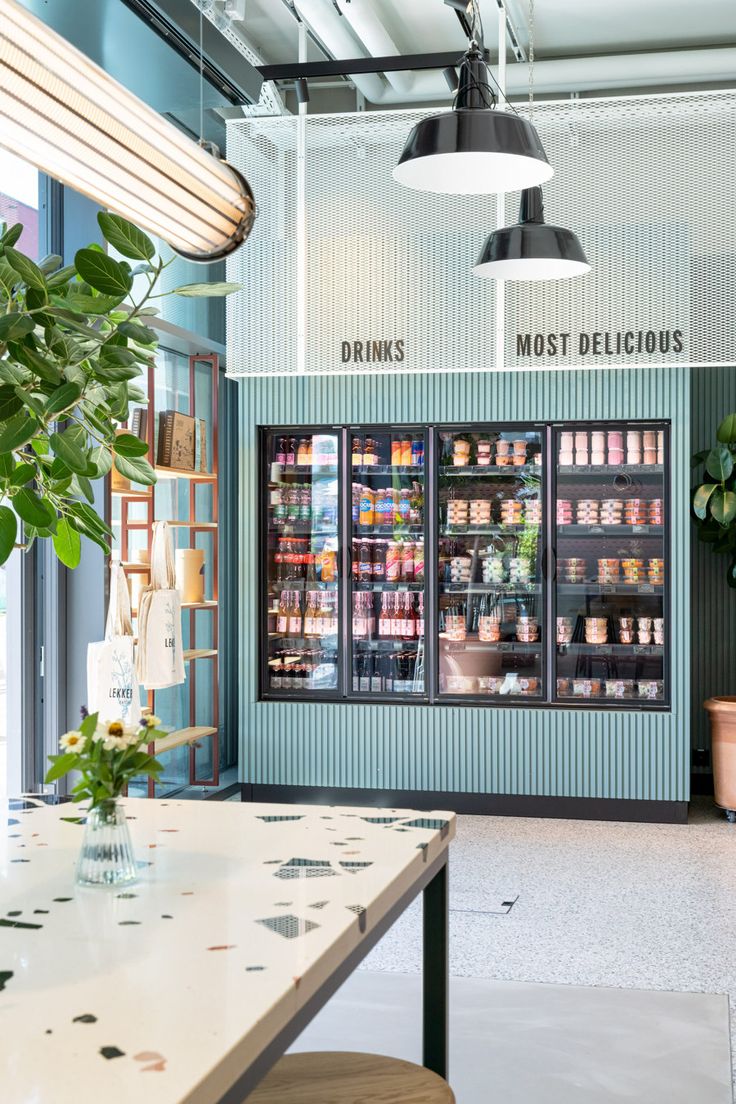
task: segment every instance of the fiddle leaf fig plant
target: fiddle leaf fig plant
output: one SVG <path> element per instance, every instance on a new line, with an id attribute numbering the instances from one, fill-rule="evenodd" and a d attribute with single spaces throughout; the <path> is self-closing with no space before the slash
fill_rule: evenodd
<path id="1" fill-rule="evenodd" d="M 131 405 L 148 402 L 138 382 L 157 351 L 157 334 L 148 323 L 158 312 L 152 301 L 164 297 L 155 291 L 162 272 L 176 259 L 163 260 L 150 237 L 118 215 L 101 212 L 97 217 L 103 237 L 125 260 L 114 259 L 97 244 L 78 250 L 72 265 L 63 266 L 61 256 L 50 255 L 37 263 L 15 248 L 24 227 L 0 225 L 0 563 L 5 562 L 15 546 L 28 550 L 36 538 L 51 538 L 58 560 L 72 569 L 80 562 L 82 537 L 108 551 L 112 531 L 94 508 L 93 482 L 106 476 L 114 465 L 121 475 L 138 484 L 153 485 L 157 476 L 147 457 L 148 444 L 120 428 L 127 422 Z M 194 295 L 226 295 L 239 289 L 239 284 L 207 283 L 182 286 L 163 294 Z"/>
<path id="2" fill-rule="evenodd" d="M 693 490 L 692 499 L 693 518 L 698 528 L 698 538 L 709 545 L 714 553 L 729 556 L 729 563 L 726 574 L 728 585 L 736 589 L 736 414 L 730 414 L 719 425 L 716 436 L 718 442 L 713 448 L 696 453 L 691 460 L 693 468 L 704 466 L 704 481 Z"/>

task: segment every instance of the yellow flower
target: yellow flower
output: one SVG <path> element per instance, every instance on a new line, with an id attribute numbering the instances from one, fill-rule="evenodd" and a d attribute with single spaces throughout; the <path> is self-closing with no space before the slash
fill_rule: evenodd
<path id="1" fill-rule="evenodd" d="M 85 737 L 77 730 L 73 730 L 64 734 L 60 740 L 60 745 L 63 750 L 72 753 L 78 753 L 82 751 L 85 745 L 86 741 Z"/>

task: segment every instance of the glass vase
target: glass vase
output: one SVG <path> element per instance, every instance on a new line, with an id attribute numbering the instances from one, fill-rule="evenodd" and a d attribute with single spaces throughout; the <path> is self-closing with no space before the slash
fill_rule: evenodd
<path id="1" fill-rule="evenodd" d="M 130 835 L 124 808 L 113 799 L 102 803 L 89 811 L 87 815 L 82 845 L 76 868 L 76 881 L 78 885 L 93 886 L 119 886 L 137 881 L 137 869 Z"/>

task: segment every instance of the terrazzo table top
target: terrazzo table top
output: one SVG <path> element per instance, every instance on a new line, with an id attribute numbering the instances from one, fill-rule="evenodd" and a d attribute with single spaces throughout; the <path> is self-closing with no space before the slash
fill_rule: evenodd
<path id="1" fill-rule="evenodd" d="M 74 868 L 83 835 L 78 806 L 48 806 L 31 800 L 0 804 L 7 828 L 0 836 L 0 1098 L 3 1104 L 68 1104 L 98 1099 L 106 1104 L 214 1104 L 322 986 L 449 845 L 455 833 L 454 813 L 336 807 L 134 800 L 124 802 L 141 871 L 138 884 L 118 889 L 82 888 L 74 884 Z"/>

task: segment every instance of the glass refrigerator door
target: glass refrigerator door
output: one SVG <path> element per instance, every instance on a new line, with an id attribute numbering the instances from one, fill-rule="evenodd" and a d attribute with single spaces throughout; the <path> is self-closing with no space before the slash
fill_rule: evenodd
<path id="1" fill-rule="evenodd" d="M 425 590 L 425 432 L 408 429 L 387 431 L 367 429 L 352 429 L 349 439 L 352 471 L 351 605 L 351 657 L 348 690 L 353 694 L 420 697 L 426 694 L 424 632 Z"/>
<path id="2" fill-rule="evenodd" d="M 481 431 L 440 431 L 438 435 L 438 629 L 439 692 L 441 696 L 471 696 L 500 704 L 509 699 L 543 699 L 544 600 L 540 537 L 543 519 L 542 432 L 534 429 L 505 429 L 491 426 Z"/>
<path id="3" fill-rule="evenodd" d="M 660 426 L 636 424 L 571 427 L 555 431 L 556 489 L 556 698 L 561 701 L 640 705 L 664 702 L 665 620 L 665 430 Z"/>
<path id="4" fill-rule="evenodd" d="M 266 469 L 268 481 L 267 522 L 267 567 L 264 578 L 267 589 L 267 665 L 265 692 L 287 697 L 338 691 L 339 597 L 338 566 L 339 530 L 338 485 L 338 434 L 303 430 L 296 435 L 275 430 L 266 435 Z"/>

